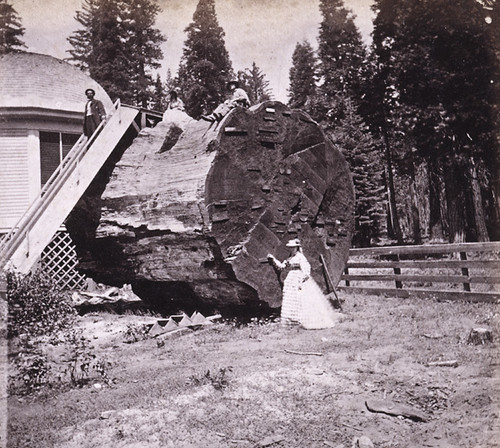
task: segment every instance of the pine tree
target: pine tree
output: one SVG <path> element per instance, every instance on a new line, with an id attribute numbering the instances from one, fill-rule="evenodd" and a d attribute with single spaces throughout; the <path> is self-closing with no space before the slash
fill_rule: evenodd
<path id="1" fill-rule="evenodd" d="M 310 108 L 311 115 L 325 127 L 335 127 L 337 123 L 345 117 L 345 105 L 348 100 L 353 100 L 357 109 L 361 95 L 360 85 L 366 53 L 360 34 L 354 22 L 354 18 L 348 9 L 344 8 L 342 0 L 320 0 L 320 9 L 323 17 L 318 38 L 318 65 L 319 87 Z"/>
<path id="2" fill-rule="evenodd" d="M 249 97 L 251 105 L 253 105 L 272 99 L 272 93 L 269 86 L 269 82 L 254 61 L 251 68 L 247 68 L 243 71 L 238 71 L 238 79 L 242 88 L 245 90 Z"/>
<path id="3" fill-rule="evenodd" d="M 356 111 L 352 101 L 348 100 L 345 106 L 345 117 L 339 122 L 335 128 L 327 132 L 331 141 L 338 146 L 349 164 L 355 189 L 356 200 L 355 209 L 355 231 L 352 244 L 357 247 L 367 247 L 386 233 L 386 209 L 385 188 L 383 178 L 383 163 L 381 155 L 381 142 L 373 137 L 367 125 Z"/>
<path id="4" fill-rule="evenodd" d="M 69 60 L 85 71 L 105 89 L 113 100 L 120 98 L 122 102 L 145 107 L 150 100 L 153 89 L 153 82 L 150 69 L 159 67 L 159 61 L 162 56 L 160 46 L 164 39 L 157 29 L 153 28 L 155 17 L 159 10 L 154 0 L 84 0 L 81 11 L 77 11 L 75 19 L 82 26 L 67 39 L 72 47 Z"/>
<path id="5" fill-rule="evenodd" d="M 127 38 L 126 43 L 126 52 L 129 62 L 129 72 L 131 75 L 131 86 L 134 96 L 134 104 L 140 105 L 146 108 L 151 97 L 152 93 L 153 80 L 151 70 L 159 68 L 163 54 L 160 46 L 166 39 L 158 29 L 154 28 L 156 17 L 160 10 L 155 0 L 124 0 L 124 16 L 123 24 Z"/>
<path id="6" fill-rule="evenodd" d="M 345 9 L 341 0 L 320 0 L 320 8 L 323 16 L 318 39 L 318 73 L 320 77 L 316 93 L 311 99 L 310 112 L 313 118 L 319 122 L 329 137 L 342 151 L 351 167 L 356 194 L 356 204 L 355 215 L 356 225 L 354 241 L 356 245 L 367 246 L 374 239 L 378 238 L 385 227 L 383 223 L 385 200 L 381 164 L 380 141 L 373 136 L 369 128 L 360 116 L 359 107 L 362 94 L 360 90 L 363 77 L 363 67 L 366 52 L 350 11 Z"/>
<path id="7" fill-rule="evenodd" d="M 160 75 L 158 73 L 156 79 L 154 86 L 154 91 L 151 100 L 151 109 L 162 112 L 166 107 L 166 99 L 165 86 L 161 79 Z"/>
<path id="8" fill-rule="evenodd" d="M 322 79 L 322 89 L 325 94 L 332 96 L 341 92 L 347 92 L 351 95 L 355 93 L 359 84 L 360 75 L 365 57 L 365 51 L 360 34 L 354 22 L 354 17 L 350 11 L 344 7 L 342 0 L 320 0 L 320 9 L 324 20 L 320 23 L 318 56 L 320 61 L 319 74 Z"/>
<path id="9" fill-rule="evenodd" d="M 21 38 L 24 35 L 25 29 L 22 25 L 21 20 L 17 12 L 12 5 L 7 2 L 7 0 L 0 0 L 0 54 L 3 54 L 17 51 L 21 51 L 23 47 L 26 47 Z"/>
<path id="10" fill-rule="evenodd" d="M 224 100 L 226 89 L 226 83 L 233 77 L 232 65 L 225 45 L 223 29 L 219 26 L 215 10 L 214 0 L 199 0 L 192 22 L 185 30 L 187 35 L 178 73 L 178 84 L 183 93 L 187 113 L 195 118 L 199 118 L 202 114 L 211 112 Z"/>
<path id="11" fill-rule="evenodd" d="M 289 98 L 288 105 L 292 108 L 302 108 L 309 112 L 311 98 L 316 94 L 317 68 L 317 59 L 314 50 L 309 42 L 305 41 L 297 44 L 292 57 L 292 66 L 289 73 L 290 84 L 289 91 Z"/>

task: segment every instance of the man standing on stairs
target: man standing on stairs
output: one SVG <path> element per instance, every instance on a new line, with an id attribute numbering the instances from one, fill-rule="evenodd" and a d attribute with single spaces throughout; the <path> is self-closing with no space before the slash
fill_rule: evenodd
<path id="1" fill-rule="evenodd" d="M 88 100 L 86 104 L 85 109 L 83 127 L 83 132 L 86 137 L 89 138 L 91 137 L 99 125 L 106 117 L 106 112 L 102 102 L 98 100 L 94 99 L 95 93 L 93 89 L 90 88 L 85 91 Z"/>

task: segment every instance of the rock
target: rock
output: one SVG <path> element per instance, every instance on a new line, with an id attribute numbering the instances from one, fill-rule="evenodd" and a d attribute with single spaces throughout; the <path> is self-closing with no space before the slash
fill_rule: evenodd
<path id="1" fill-rule="evenodd" d="M 108 419 L 112 417 L 117 412 L 114 410 L 110 410 L 106 411 L 103 411 L 100 415 L 100 419 Z"/>
<path id="2" fill-rule="evenodd" d="M 372 441 L 366 436 L 362 436 L 359 438 L 354 438 L 352 447 L 355 448 L 374 448 L 374 445 Z"/>

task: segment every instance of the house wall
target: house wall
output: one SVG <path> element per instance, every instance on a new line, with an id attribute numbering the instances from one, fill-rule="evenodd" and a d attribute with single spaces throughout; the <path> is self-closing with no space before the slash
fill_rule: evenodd
<path id="1" fill-rule="evenodd" d="M 40 131 L 60 132 L 74 134 L 81 134 L 83 114 L 67 113 L 59 113 L 51 118 L 50 112 L 25 110 L 24 115 L 17 110 L 10 113 L 1 113 L 0 126 L 0 233 L 6 233 L 16 224 L 32 201 L 36 199 L 41 189 L 40 146 Z"/>
<path id="2" fill-rule="evenodd" d="M 28 154 L 28 130 L 16 129 L 10 130 L 0 130 L 0 230 L 10 229 L 22 215 L 29 204 L 30 194 L 29 170 L 30 166 Z"/>

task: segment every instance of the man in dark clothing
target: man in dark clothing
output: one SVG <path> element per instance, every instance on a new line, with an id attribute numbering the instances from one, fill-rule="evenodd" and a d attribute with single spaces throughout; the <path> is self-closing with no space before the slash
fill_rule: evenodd
<path id="1" fill-rule="evenodd" d="M 102 102 L 98 100 L 94 99 L 95 93 L 93 89 L 90 88 L 85 91 L 85 93 L 88 99 L 85 108 L 83 128 L 83 132 L 86 137 L 89 138 L 91 137 L 101 122 L 106 119 L 106 114 L 105 109 Z"/>

